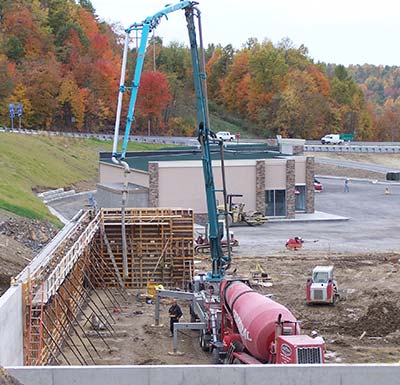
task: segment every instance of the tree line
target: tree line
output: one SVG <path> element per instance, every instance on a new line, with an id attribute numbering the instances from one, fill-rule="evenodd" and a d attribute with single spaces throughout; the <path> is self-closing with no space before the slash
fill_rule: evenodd
<path id="1" fill-rule="evenodd" d="M 353 133 L 358 140 L 400 140 L 399 126 L 400 114 L 400 69 L 396 67 L 356 66 L 345 67 L 341 65 L 315 63 L 304 46 L 297 47 L 287 38 L 276 44 L 267 39 L 260 41 L 250 37 L 240 49 L 234 49 L 231 45 L 223 46 L 210 44 L 205 50 L 208 93 L 212 118 L 217 117 L 240 127 L 254 136 L 269 137 L 276 135 L 317 139 L 327 133 Z M 122 26 L 108 24 L 99 20 L 90 0 L 3 0 L 0 5 L 0 125 L 9 125 L 8 103 L 23 103 L 23 127 L 53 130 L 112 132 L 114 123 L 122 52 Z M 133 130 L 138 134 L 150 133 L 160 135 L 195 135 L 194 98 L 190 52 L 185 44 L 176 41 L 165 45 L 159 37 L 154 36 L 149 42 L 136 109 L 136 120 Z M 132 38 L 128 59 L 127 79 L 132 79 L 137 50 L 137 40 Z M 128 107 L 126 102 L 122 110 L 125 117 Z"/>

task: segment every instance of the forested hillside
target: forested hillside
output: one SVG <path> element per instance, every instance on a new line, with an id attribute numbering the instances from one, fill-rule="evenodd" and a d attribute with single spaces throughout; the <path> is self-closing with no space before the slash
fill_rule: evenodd
<path id="1" fill-rule="evenodd" d="M 358 140 L 400 140 L 397 128 L 400 115 L 398 96 L 400 87 L 399 68 L 363 66 L 346 68 L 342 66 L 315 64 L 304 46 L 295 47 L 287 38 L 275 45 L 267 40 L 261 42 L 250 37 L 238 51 L 229 46 L 209 45 L 206 50 L 206 66 L 212 123 L 215 128 L 230 127 L 257 137 L 269 137 L 279 134 L 286 137 L 320 138 L 325 132 L 353 132 Z M 0 6 L 0 125 L 10 126 L 8 103 L 22 103 L 24 111 L 22 123 L 24 127 L 50 130 L 111 131 L 114 123 L 122 50 L 121 41 L 121 26 L 111 26 L 99 20 L 89 0 L 1 0 Z M 135 132 L 140 134 L 147 133 L 150 127 L 152 134 L 171 135 L 193 135 L 195 131 L 194 104 L 190 54 L 186 42 L 176 42 L 166 45 L 156 36 L 150 41 L 137 104 Z M 133 38 L 128 60 L 128 80 L 132 77 L 136 51 Z"/>

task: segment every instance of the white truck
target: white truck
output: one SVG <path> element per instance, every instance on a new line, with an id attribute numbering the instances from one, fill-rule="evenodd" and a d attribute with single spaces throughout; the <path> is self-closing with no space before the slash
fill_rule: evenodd
<path id="1" fill-rule="evenodd" d="M 216 133 L 217 140 L 218 139 L 224 141 L 231 141 L 235 140 L 235 135 L 232 135 L 230 132 L 220 131 Z"/>
<path id="2" fill-rule="evenodd" d="M 324 144 L 339 144 L 339 145 L 344 143 L 344 140 L 342 139 L 340 134 L 328 134 L 321 138 L 321 143 Z"/>

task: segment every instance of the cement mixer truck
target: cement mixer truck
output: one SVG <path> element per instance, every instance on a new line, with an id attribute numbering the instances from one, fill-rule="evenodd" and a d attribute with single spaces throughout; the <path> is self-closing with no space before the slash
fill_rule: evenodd
<path id="1" fill-rule="evenodd" d="M 220 293 L 221 303 L 221 338 L 223 342 L 223 350 L 218 353 L 225 364 L 312 364 L 324 362 L 324 344 L 321 339 L 315 339 L 307 335 L 301 335 L 299 322 L 287 308 L 267 297 L 251 289 L 246 282 L 226 278 L 222 281 Z"/>

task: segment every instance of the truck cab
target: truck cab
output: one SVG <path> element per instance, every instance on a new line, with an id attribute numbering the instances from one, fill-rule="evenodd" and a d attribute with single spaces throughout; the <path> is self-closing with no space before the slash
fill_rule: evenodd
<path id="1" fill-rule="evenodd" d="M 312 272 L 312 278 L 307 279 L 307 286 L 306 290 L 307 304 L 334 304 L 337 300 L 339 295 L 338 294 L 337 284 L 334 279 L 333 272 L 333 266 L 316 266 Z"/>

